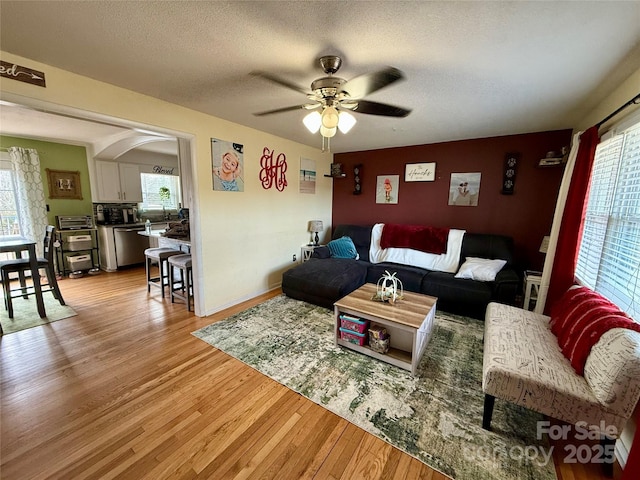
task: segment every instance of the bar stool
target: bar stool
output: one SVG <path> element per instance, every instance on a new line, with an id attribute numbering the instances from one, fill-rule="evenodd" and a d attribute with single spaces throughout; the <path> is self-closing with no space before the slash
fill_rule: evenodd
<path id="1" fill-rule="evenodd" d="M 193 286 L 192 267 L 192 260 L 190 254 L 182 254 L 173 256 L 168 259 L 169 267 L 169 287 L 171 295 L 171 302 L 175 304 L 175 297 L 179 298 L 185 301 L 187 306 L 188 311 L 191 311 L 191 299 L 193 299 L 193 294 L 192 290 Z M 180 286 L 176 287 L 175 275 L 174 273 L 176 268 L 180 270 Z"/>
<path id="2" fill-rule="evenodd" d="M 163 248 L 147 248 L 144 253 L 146 258 L 146 272 L 148 292 L 151 290 L 151 285 L 159 287 L 162 293 L 162 298 L 165 297 L 164 285 L 169 285 L 169 271 L 168 264 L 165 271 L 165 265 L 168 259 L 174 256 L 182 254 L 179 250 L 161 247 Z M 151 268 L 154 263 L 158 263 L 159 277 L 151 277 Z"/>

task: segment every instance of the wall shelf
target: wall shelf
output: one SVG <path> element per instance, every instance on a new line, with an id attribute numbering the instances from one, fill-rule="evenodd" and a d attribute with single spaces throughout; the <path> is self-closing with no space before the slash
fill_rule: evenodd
<path id="1" fill-rule="evenodd" d="M 346 178 L 346 173 L 344 173 L 340 175 L 325 174 L 324 177 L 333 178 Z"/>

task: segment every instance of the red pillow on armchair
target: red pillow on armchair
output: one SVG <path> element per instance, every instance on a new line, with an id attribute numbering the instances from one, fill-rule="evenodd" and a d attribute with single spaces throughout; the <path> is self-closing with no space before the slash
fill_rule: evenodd
<path id="1" fill-rule="evenodd" d="M 552 307 L 550 325 L 552 332 L 557 336 L 559 345 L 564 355 L 569 361 L 578 374 L 582 375 L 587 358 L 592 348 L 604 333 L 613 328 L 627 328 L 640 332 L 640 325 L 623 312 L 614 304 L 599 294 L 585 287 L 570 288 Z"/>

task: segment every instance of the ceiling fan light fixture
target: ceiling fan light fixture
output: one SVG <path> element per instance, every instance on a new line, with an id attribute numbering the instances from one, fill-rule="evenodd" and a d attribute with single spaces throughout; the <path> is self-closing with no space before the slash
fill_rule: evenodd
<path id="1" fill-rule="evenodd" d="M 349 132 L 356 123 L 356 118 L 348 112 L 342 111 L 339 114 L 339 118 L 338 127 L 341 133 L 345 134 Z"/>
<path id="2" fill-rule="evenodd" d="M 338 126 L 339 120 L 339 116 L 338 112 L 336 108 L 332 106 L 328 106 L 323 110 L 322 115 L 322 126 L 328 129 L 334 129 Z"/>
<path id="3" fill-rule="evenodd" d="M 323 137 L 328 138 L 334 137 L 337 131 L 337 127 L 329 128 L 328 128 L 323 125 L 320 128 L 320 132 Z"/>
<path id="4" fill-rule="evenodd" d="M 321 114 L 317 111 L 313 111 L 305 116 L 303 119 L 303 123 L 308 130 L 313 134 L 317 133 L 320 128 L 322 123 Z"/>

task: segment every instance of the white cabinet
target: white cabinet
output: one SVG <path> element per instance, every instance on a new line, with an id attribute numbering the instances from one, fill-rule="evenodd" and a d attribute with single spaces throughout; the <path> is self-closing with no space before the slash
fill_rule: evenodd
<path id="1" fill-rule="evenodd" d="M 96 160 L 96 178 L 98 202 L 142 202 L 142 191 L 139 165 L 107 161 Z"/>
<path id="2" fill-rule="evenodd" d="M 97 193 L 98 197 L 96 201 L 107 202 L 120 202 L 121 200 L 120 181 L 118 163 L 114 162 L 96 161 L 96 175 Z"/>
<path id="3" fill-rule="evenodd" d="M 130 202 L 142 202 L 142 190 L 139 165 L 133 164 L 119 163 L 120 183 L 123 195 L 123 201 Z"/>

